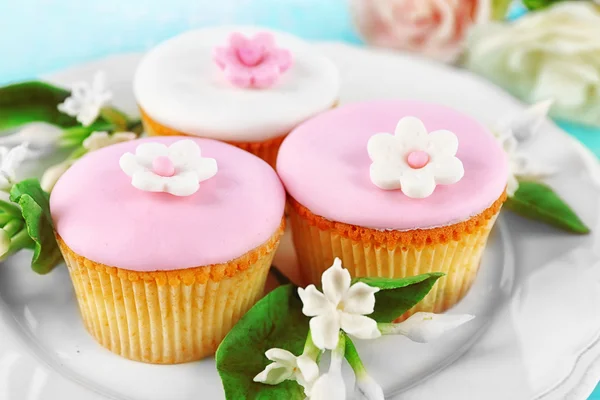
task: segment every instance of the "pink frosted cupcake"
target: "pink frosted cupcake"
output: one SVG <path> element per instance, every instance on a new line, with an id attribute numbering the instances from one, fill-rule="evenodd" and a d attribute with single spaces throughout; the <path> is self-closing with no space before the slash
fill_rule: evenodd
<path id="1" fill-rule="evenodd" d="M 284 190 L 275 172 L 262 160 L 233 146 L 212 140 L 171 137 L 138 140 L 112 146 L 90 153 L 74 164 L 58 181 L 51 195 L 50 206 L 59 245 L 66 261 L 86 328 L 103 346 L 120 355 L 135 360 L 154 363 L 179 363 L 198 359 L 212 354 L 229 330 L 262 294 L 271 261 L 283 231 Z"/>
<path id="2" fill-rule="evenodd" d="M 380 101 L 347 105 L 320 115 L 301 125 L 290 134 L 283 143 L 278 157 L 277 170 L 289 194 L 291 224 L 294 242 L 303 275 L 307 282 L 318 283 L 320 277 L 337 256 L 354 276 L 387 277 L 404 277 L 437 271 L 447 273 L 419 305 L 418 310 L 440 312 L 450 307 L 465 295 L 475 278 L 488 236 L 505 199 L 508 169 L 505 153 L 488 130 L 471 118 L 447 107 L 412 101 Z"/>

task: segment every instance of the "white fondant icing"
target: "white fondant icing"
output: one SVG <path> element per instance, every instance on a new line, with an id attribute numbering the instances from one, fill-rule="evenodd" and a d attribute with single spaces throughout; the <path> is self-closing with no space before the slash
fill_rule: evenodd
<path id="1" fill-rule="evenodd" d="M 199 183 L 212 177 L 217 173 L 217 164 L 215 159 L 201 157 L 201 149 L 193 140 L 180 140 L 168 146 L 157 142 L 143 143 L 137 147 L 135 154 L 127 152 L 120 159 L 120 167 L 126 174 L 132 178 L 132 185 L 138 189 L 153 192 L 164 192 L 179 196 L 188 196 L 195 193 L 199 188 Z M 162 175 L 153 168 L 155 160 L 166 157 L 171 162 L 175 172 L 168 176 Z"/>
<path id="2" fill-rule="evenodd" d="M 374 312 L 375 300 L 375 294 L 380 290 L 361 282 L 351 284 L 350 272 L 342 267 L 341 259 L 336 258 L 332 266 L 322 274 L 322 293 L 312 284 L 304 288 L 299 288 L 298 293 L 303 305 L 302 312 L 307 316 L 312 317 L 310 321 L 310 328 L 313 341 L 318 348 L 331 350 L 335 349 L 338 343 L 340 329 L 360 339 L 373 339 L 380 336 L 376 321 L 366 316 Z"/>
<path id="3" fill-rule="evenodd" d="M 112 93 L 106 88 L 106 76 L 104 72 L 98 71 L 94 76 L 91 84 L 84 81 L 75 83 L 72 87 L 71 95 L 62 103 L 58 104 L 58 110 L 63 113 L 76 118 L 83 126 L 89 126 L 97 119 L 103 106 L 107 104 L 112 97 Z"/>
<path id="4" fill-rule="evenodd" d="M 187 32 L 160 44 L 145 56 L 138 67 L 134 79 L 134 92 L 139 106 L 153 119 L 159 123 L 188 134 L 230 141 L 262 141 L 288 133 L 295 126 L 314 115 L 329 108 L 337 101 L 339 92 L 339 74 L 333 63 L 309 44 L 290 34 L 257 27 L 216 27 Z M 240 88 L 230 84 L 213 60 L 214 47 L 226 45 L 232 32 L 239 32 L 250 36 L 264 31 L 274 34 L 277 46 L 290 50 L 294 59 L 294 65 L 272 86 L 265 89 Z"/>
<path id="5" fill-rule="evenodd" d="M 458 182 L 464 175 L 463 163 L 455 156 L 458 148 L 458 140 L 455 134 L 447 130 L 440 130 L 429 133 L 421 120 L 415 117 L 404 117 L 398 123 L 394 135 L 387 133 L 377 133 L 369 139 L 367 149 L 372 162 L 370 169 L 370 176 L 372 183 L 384 190 L 390 190 L 401 189 L 406 196 L 413 198 L 424 198 L 430 196 L 438 184 L 452 184 Z M 413 168 L 408 157 L 416 153 L 425 153 L 428 158 L 423 167 Z"/>

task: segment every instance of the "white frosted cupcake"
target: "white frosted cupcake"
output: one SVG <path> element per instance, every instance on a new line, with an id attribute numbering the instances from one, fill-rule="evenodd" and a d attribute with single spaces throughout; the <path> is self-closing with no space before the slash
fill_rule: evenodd
<path id="1" fill-rule="evenodd" d="M 339 94 L 339 74 L 332 62 L 311 45 L 293 35 L 257 27 L 215 27 L 187 32 L 162 43 L 148 53 L 140 63 L 134 78 L 134 91 L 147 132 L 152 135 L 199 136 L 227 142 L 255 154 L 274 166 L 279 147 L 284 137 L 298 124 L 335 105 Z"/>

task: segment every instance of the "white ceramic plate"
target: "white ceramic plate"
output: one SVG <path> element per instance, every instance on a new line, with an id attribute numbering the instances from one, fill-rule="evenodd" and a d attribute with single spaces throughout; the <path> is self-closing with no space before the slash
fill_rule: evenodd
<path id="1" fill-rule="evenodd" d="M 471 292 L 452 312 L 476 314 L 475 320 L 438 341 L 427 345 L 414 344 L 402 337 L 388 337 L 378 341 L 358 343 L 369 372 L 383 385 L 387 397 L 413 400 L 436 399 L 586 399 L 600 377 L 600 235 L 600 167 L 595 157 L 549 121 L 530 150 L 539 161 L 551 164 L 558 174 L 548 181 L 574 208 L 595 233 L 585 236 L 570 235 L 504 212 L 486 250 L 480 273 Z M 66 269 L 59 268 L 47 276 L 38 276 L 29 270 L 30 253 L 23 252 L 0 265 L 0 400 L 104 399 L 133 400 L 196 400 L 225 398 L 213 359 L 183 365 L 167 366 L 146 365 L 119 358 L 96 344 L 82 327 Z M 328 53 L 340 67 L 343 77 L 342 102 L 380 98 L 415 98 L 447 104 L 475 116 L 485 123 L 492 124 L 500 117 L 522 111 L 522 105 L 492 85 L 468 73 L 412 57 L 333 44 L 321 44 L 322 49 Z M 98 68 L 106 71 L 115 95 L 115 104 L 133 114 L 137 113 L 131 90 L 131 77 L 140 55 L 122 55 L 68 70 L 49 77 L 55 83 L 67 85 L 77 80 L 88 80 Z M 295 277 L 295 263 L 288 236 L 274 263 Z"/>

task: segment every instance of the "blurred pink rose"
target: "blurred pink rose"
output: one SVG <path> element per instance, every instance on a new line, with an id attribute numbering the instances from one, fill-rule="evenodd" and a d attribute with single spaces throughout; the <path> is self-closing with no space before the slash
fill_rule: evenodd
<path id="1" fill-rule="evenodd" d="M 373 45 L 417 52 L 444 62 L 454 62 L 462 51 L 467 32 L 472 25 L 490 20 L 491 0 L 351 0 L 354 17 L 358 30 L 366 42 Z"/>

